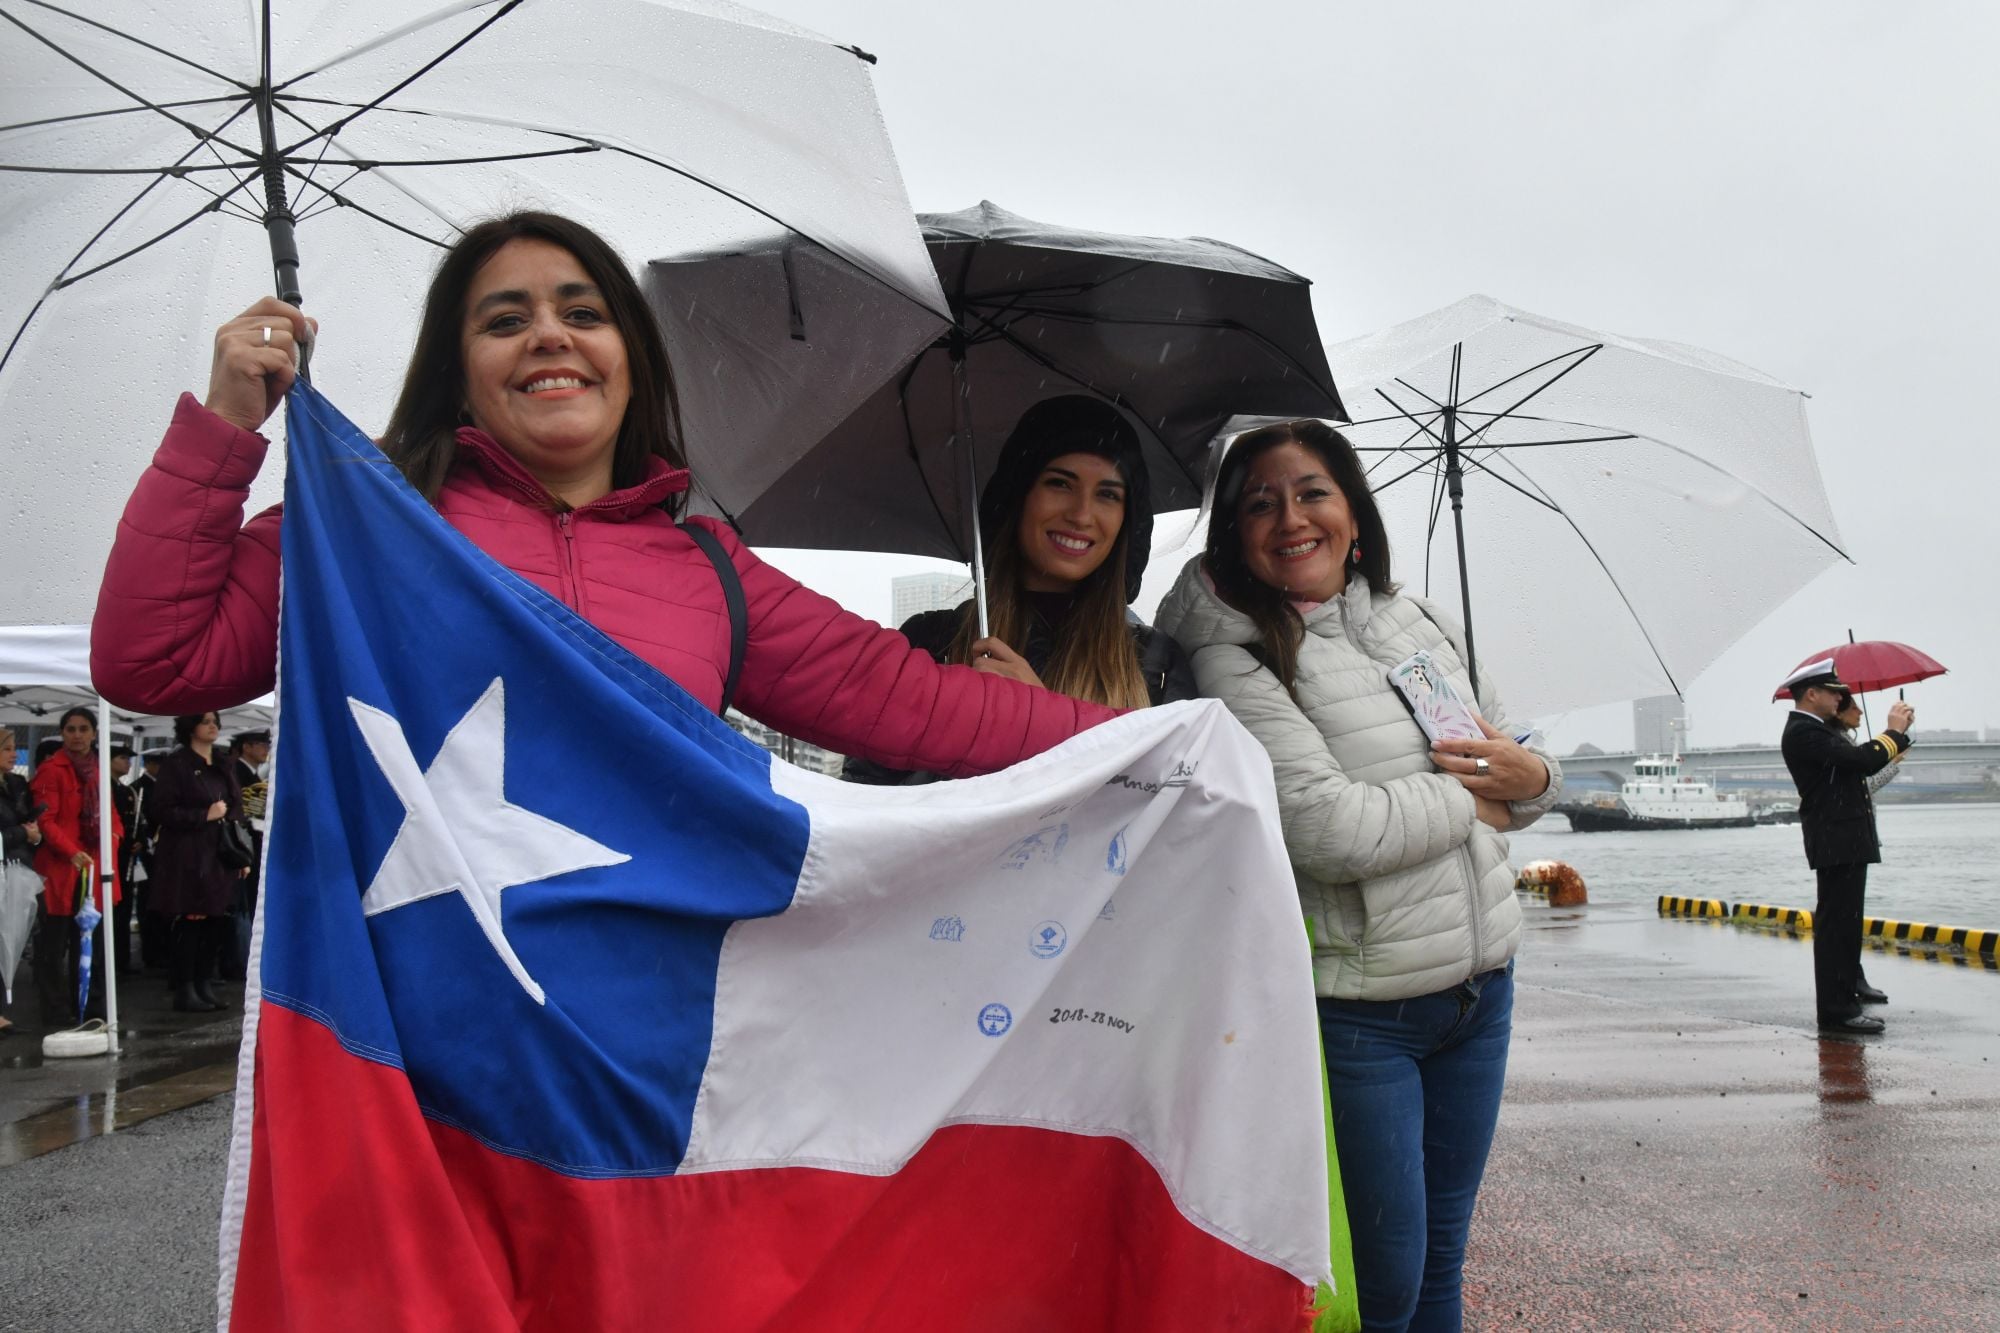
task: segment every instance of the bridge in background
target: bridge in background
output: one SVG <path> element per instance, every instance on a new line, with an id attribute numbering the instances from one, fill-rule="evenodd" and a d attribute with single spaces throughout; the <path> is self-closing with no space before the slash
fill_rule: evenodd
<path id="1" fill-rule="evenodd" d="M 2000 792 L 2000 741 L 1918 743 L 1908 753 L 1895 787 L 1908 791 L 1969 792 L 1985 788 Z M 1722 789 L 1768 789 L 1789 794 L 1794 787 L 1779 750 L 1775 745 L 1686 751 L 1682 756 L 1683 772 L 1708 779 Z M 1632 774 L 1635 761 L 1653 756 L 1634 752 L 1560 756 L 1567 786 L 1616 789 Z"/>

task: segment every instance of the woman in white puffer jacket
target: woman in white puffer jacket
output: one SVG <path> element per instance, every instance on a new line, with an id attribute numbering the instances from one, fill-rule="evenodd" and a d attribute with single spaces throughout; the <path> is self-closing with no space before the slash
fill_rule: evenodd
<path id="1" fill-rule="evenodd" d="M 1456 631 L 1436 608 L 1391 583 L 1386 535 L 1358 459 L 1342 437 L 1316 420 L 1267 427 L 1237 438 L 1219 470 L 1205 553 L 1189 562 L 1156 618 L 1190 653 L 1202 695 L 1221 699 L 1272 755 L 1283 828 L 1312 937 L 1316 986 L 1364 1329 L 1458 1329 L 1461 1272 L 1466 1233 L 1498 1113 L 1511 1022 L 1512 962 L 1522 927 L 1503 832 L 1529 825 L 1557 801 L 1561 769 L 1549 756 L 1508 739 L 1495 690 L 1483 679 L 1477 695 L 1488 738 L 1431 745 L 1387 677 L 1389 669 L 1424 648 L 1466 699 L 1474 697 Z"/>

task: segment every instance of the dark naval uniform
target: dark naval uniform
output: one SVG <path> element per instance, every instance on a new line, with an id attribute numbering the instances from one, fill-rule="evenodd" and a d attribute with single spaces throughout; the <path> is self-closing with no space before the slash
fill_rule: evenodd
<path id="1" fill-rule="evenodd" d="M 1837 724 L 1801 710 L 1789 714 L 1782 740 L 1782 753 L 1800 796 L 1800 821 L 1808 863 L 1818 875 L 1818 900 L 1813 919 L 1813 943 L 1818 1014 L 1822 1022 L 1852 1018 L 1862 1012 L 1855 993 L 1859 978 L 1863 899 L 1868 865 L 1880 861 L 1880 846 L 1866 780 L 1910 747 L 1906 734 L 1889 729 L 1863 744 L 1855 744 Z"/>

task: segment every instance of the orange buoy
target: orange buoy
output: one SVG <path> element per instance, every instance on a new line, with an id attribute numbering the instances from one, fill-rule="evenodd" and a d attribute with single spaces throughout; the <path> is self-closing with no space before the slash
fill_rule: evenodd
<path id="1" fill-rule="evenodd" d="M 1579 872 L 1566 862 L 1555 860 L 1539 860 L 1522 866 L 1517 875 L 1517 889 L 1546 895 L 1552 908 L 1585 905 L 1588 901 L 1585 883 Z"/>

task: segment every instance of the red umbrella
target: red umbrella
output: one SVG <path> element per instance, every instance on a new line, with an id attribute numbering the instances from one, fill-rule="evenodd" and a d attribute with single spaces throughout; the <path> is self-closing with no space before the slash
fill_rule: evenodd
<path id="1" fill-rule="evenodd" d="M 1809 664 L 1831 659 L 1838 678 L 1857 694 L 1884 689 L 1947 673 L 1947 668 L 1926 654 L 1905 644 L 1891 641 L 1864 641 L 1846 643 L 1812 654 L 1801 661 L 1795 671 Z M 1781 684 L 1772 697 L 1774 702 L 1789 696 L 1789 690 Z"/>

